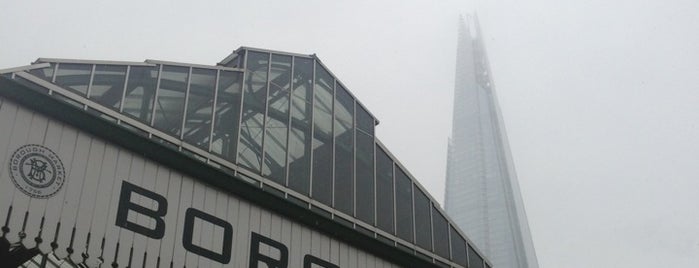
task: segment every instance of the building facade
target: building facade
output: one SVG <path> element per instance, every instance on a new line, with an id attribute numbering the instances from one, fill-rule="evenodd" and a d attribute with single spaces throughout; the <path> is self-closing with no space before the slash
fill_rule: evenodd
<path id="1" fill-rule="evenodd" d="M 424 189 L 375 136 L 376 119 L 315 56 L 242 47 L 216 65 L 200 65 L 162 61 L 126 62 L 40 58 L 31 65 L 0 71 L 0 262 L 9 266 L 38 267 L 56 265 L 98 267 L 375 267 L 493 267 Z"/>
<path id="2" fill-rule="evenodd" d="M 445 202 L 446 211 L 459 226 L 498 268 L 538 268 L 537 261 L 515 172 L 500 111 L 498 106 L 488 62 L 480 32 L 472 33 L 463 20 L 460 25 L 457 53 L 452 132 L 449 142 Z M 476 29 L 478 24 L 474 18 Z"/>

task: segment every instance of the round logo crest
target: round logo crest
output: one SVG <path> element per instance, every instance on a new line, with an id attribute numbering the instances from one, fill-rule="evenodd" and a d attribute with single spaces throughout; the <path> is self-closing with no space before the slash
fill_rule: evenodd
<path id="1" fill-rule="evenodd" d="M 9 172 L 15 186 L 24 193 L 32 197 L 46 199 L 56 194 L 61 188 L 65 181 L 65 170 L 59 156 L 49 149 L 43 146 L 34 144 L 29 144 L 18 148 L 12 155 L 9 162 Z"/>

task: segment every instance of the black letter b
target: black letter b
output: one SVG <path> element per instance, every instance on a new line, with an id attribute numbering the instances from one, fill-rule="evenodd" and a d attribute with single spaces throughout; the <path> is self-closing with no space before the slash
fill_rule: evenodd
<path id="1" fill-rule="evenodd" d="M 116 219 L 116 225 L 154 239 L 161 239 L 164 235 L 165 223 L 162 217 L 166 215 L 167 209 L 167 201 L 163 196 L 125 181 L 122 181 L 121 191 Z M 155 228 L 151 229 L 133 222 L 128 221 L 128 211 L 133 211 L 145 216 L 152 218 L 155 222 Z M 155 211 L 137 204 L 130 202 L 131 194 L 134 192 L 142 196 L 149 198 L 157 203 L 157 210 Z"/>

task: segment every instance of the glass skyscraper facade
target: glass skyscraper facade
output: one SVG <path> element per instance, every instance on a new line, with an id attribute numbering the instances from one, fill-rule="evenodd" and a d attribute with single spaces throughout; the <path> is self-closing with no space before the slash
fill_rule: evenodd
<path id="1" fill-rule="evenodd" d="M 445 205 L 446 210 L 455 222 L 474 242 L 498 268 L 538 268 L 538 265 L 510 152 L 503 123 L 497 102 L 492 79 L 480 32 L 472 32 L 463 20 L 460 23 L 457 52 L 452 135 L 449 141 Z M 479 31 L 477 22 L 474 18 L 474 28 Z"/>

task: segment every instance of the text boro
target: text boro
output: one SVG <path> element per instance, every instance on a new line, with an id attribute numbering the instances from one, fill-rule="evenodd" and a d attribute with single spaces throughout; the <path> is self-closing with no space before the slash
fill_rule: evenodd
<path id="1" fill-rule="evenodd" d="M 115 225 L 154 239 L 162 239 L 168 224 L 162 219 L 168 213 L 168 203 L 166 198 L 154 192 L 130 183 L 123 180 L 121 188 Z M 223 264 L 230 263 L 232 254 L 233 234 L 233 226 L 228 222 L 215 216 L 194 208 L 186 208 L 183 232 L 181 237 L 183 247 L 188 251 Z M 260 261 L 270 267 L 287 268 L 289 259 L 287 246 L 280 242 L 255 232 L 251 232 L 250 245 L 249 268 L 256 268 Z M 223 242 L 220 253 L 194 244 L 192 240 L 194 236 L 194 225 L 195 219 L 207 222 L 223 229 Z M 312 255 L 308 254 L 303 257 L 303 268 L 319 267 L 332 268 L 339 268 L 339 266 Z M 157 204 L 157 209 L 148 208 L 132 202 L 130 196 L 135 193 L 151 200 Z M 141 225 L 128 219 L 129 211 L 153 219 L 154 227 Z M 263 244 L 268 247 L 276 249 L 280 253 L 275 256 L 266 255 L 260 252 L 260 248 Z"/>

